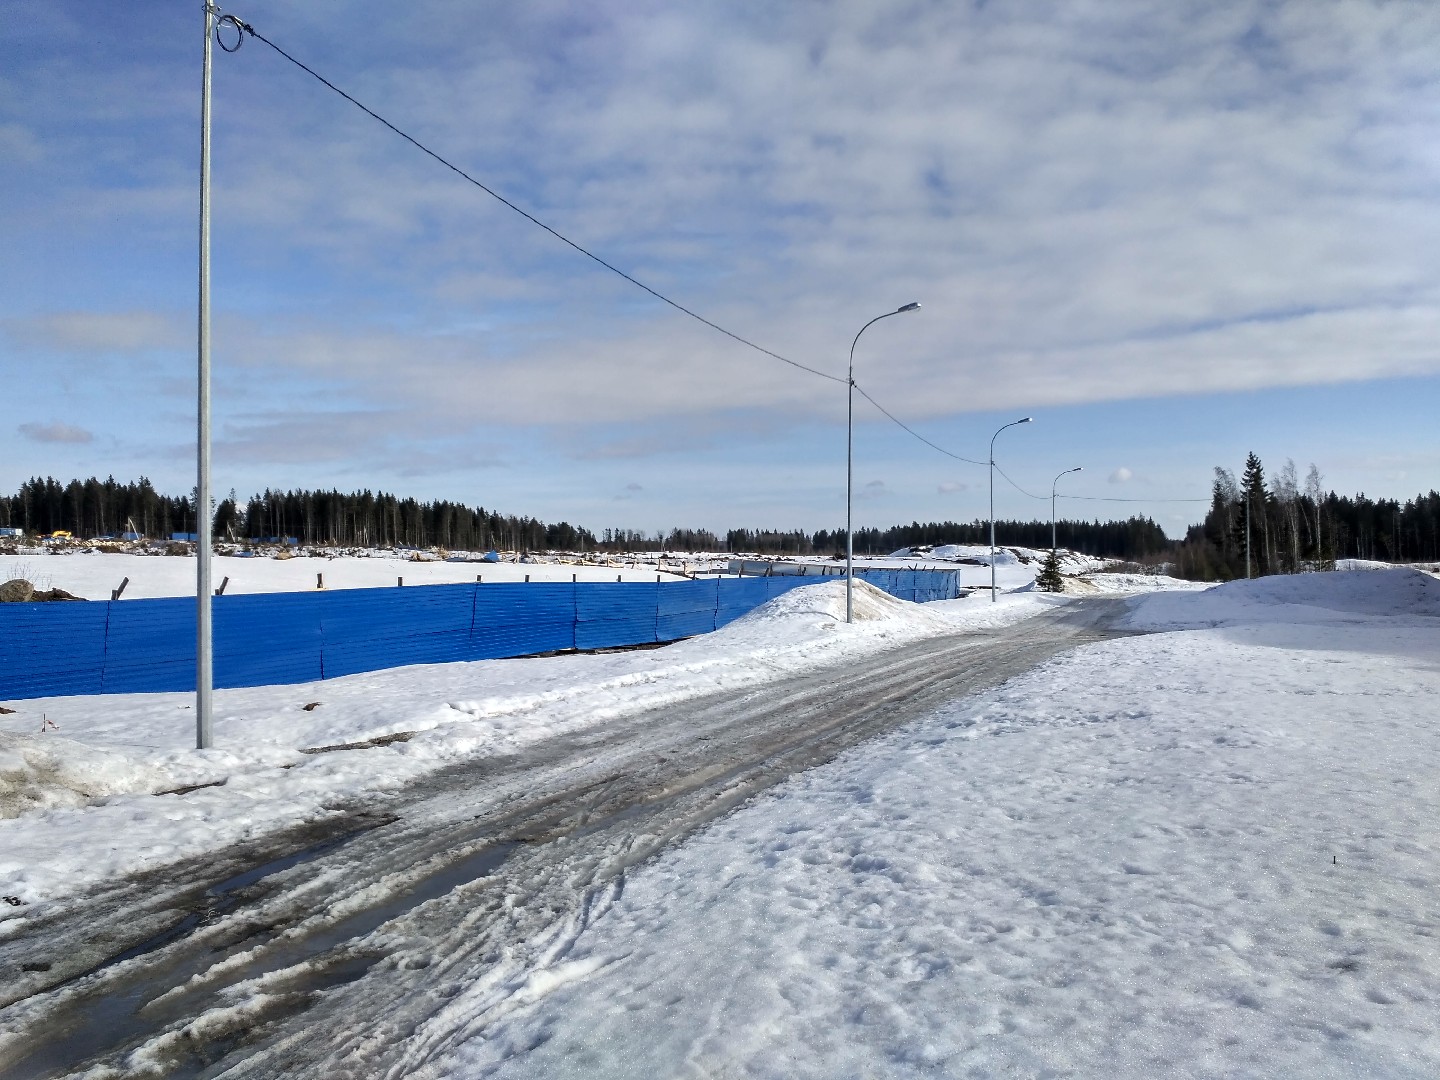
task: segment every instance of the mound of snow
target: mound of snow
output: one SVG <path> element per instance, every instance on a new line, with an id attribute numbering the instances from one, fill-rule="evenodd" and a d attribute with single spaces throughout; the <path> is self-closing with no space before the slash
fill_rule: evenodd
<path id="1" fill-rule="evenodd" d="M 764 624 L 817 617 L 844 623 L 846 611 L 846 590 L 844 580 L 836 578 L 793 589 L 769 601 L 717 632 L 722 635 L 733 626 L 737 633 L 749 635 Z M 934 632 L 943 632 L 952 628 L 950 621 L 918 604 L 896 598 L 856 577 L 853 584 L 852 606 L 855 622 L 904 624 Z"/>
<path id="2" fill-rule="evenodd" d="M 52 735 L 0 734 L 0 819 L 12 818 L 33 810 L 86 805 L 92 799 L 126 792 L 160 790 L 169 778 L 160 770 L 134 761 L 124 755 Z"/>
<path id="3" fill-rule="evenodd" d="M 1204 627 L 1263 622 L 1333 622 L 1377 616 L 1440 617 L 1440 580 L 1407 567 L 1382 570 L 1320 572 L 1233 581 L 1195 593 L 1163 593 L 1132 599 L 1127 624 L 1136 629 Z"/>
<path id="4" fill-rule="evenodd" d="M 1196 582 L 1158 574 L 1106 573 L 1089 573 L 1078 579 L 1092 585 L 1098 593 L 1144 593 L 1162 591 L 1202 591 L 1213 587 L 1211 583 Z"/>

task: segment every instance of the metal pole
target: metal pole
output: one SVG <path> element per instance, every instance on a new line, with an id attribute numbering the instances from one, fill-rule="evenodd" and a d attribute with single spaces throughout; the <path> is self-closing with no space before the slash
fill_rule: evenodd
<path id="1" fill-rule="evenodd" d="M 197 617 L 196 726 L 197 748 L 206 749 L 213 745 L 212 705 L 213 668 L 212 664 L 211 587 L 210 472 L 210 159 L 212 41 L 215 10 L 207 1 L 204 7 L 204 41 L 202 87 L 199 237 L 197 492 L 196 519 L 197 543 Z"/>
<path id="2" fill-rule="evenodd" d="M 853 623 L 853 541 L 852 518 L 853 468 L 853 358 L 855 342 L 852 342 L 850 365 L 847 380 L 847 481 L 846 504 L 846 624 Z M 858 341 L 858 333 L 854 341 Z"/>
<path id="3" fill-rule="evenodd" d="M 1060 478 L 1073 472 L 1083 471 L 1083 467 L 1076 467 L 1064 471 L 1056 476 L 1052 484 L 1052 553 L 1057 550 L 1056 529 L 1056 513 L 1055 509 L 1057 485 Z"/>
<path id="4" fill-rule="evenodd" d="M 989 465 L 989 506 L 990 528 L 990 559 L 992 602 L 997 602 L 995 556 L 996 551 L 995 534 L 995 525 L 993 491 L 994 464 L 993 455 L 994 442 L 999 433 L 998 430 L 992 437 L 988 459 Z"/>
<path id="5" fill-rule="evenodd" d="M 996 549 L 995 534 L 995 522 L 993 492 L 994 488 L 994 447 L 995 441 L 999 434 L 1008 427 L 1031 422 L 1032 417 L 1026 417 L 1003 426 L 994 433 L 990 442 L 989 465 L 990 531 L 990 558 L 992 602 L 998 602 L 995 562 Z"/>
<path id="6" fill-rule="evenodd" d="M 855 384 L 853 377 L 854 352 L 860 336 L 870 325 L 892 315 L 917 310 L 921 307 L 918 302 L 913 302 L 873 319 L 863 325 L 852 341 L 847 376 L 847 456 L 846 531 L 847 535 L 846 554 L 846 623 L 853 623 L 853 541 L 852 518 L 853 486 L 853 395 Z"/>

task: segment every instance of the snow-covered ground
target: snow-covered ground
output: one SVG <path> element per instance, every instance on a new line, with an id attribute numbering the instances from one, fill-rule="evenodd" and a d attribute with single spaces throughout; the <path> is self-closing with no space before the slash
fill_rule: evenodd
<path id="1" fill-rule="evenodd" d="M 1012 623 L 1062 600 L 1029 594 L 913 605 L 856 582 L 856 623 L 844 624 L 844 583 L 833 580 L 791 591 L 717 632 L 656 650 L 406 667 L 306 684 L 216 691 L 214 704 L 215 750 L 194 750 L 193 694 L 102 695 L 5 702 L 15 712 L 0 716 L 0 820 L 0 875 L 0 892 L 34 902 L 55 898 L 102 879 L 150 867 L 323 814 L 336 798 L 397 789 L 420 775 L 465 758 L 511 752 L 550 736 L 604 723 L 615 716 L 732 688 L 756 686 L 811 668 L 839 663 L 931 635 Z M 415 736 L 380 749 L 305 755 L 303 749 L 358 742 L 404 732 Z M 155 792 L 222 782 L 179 799 L 154 797 Z M 0 907 L 0 935 L 15 931 L 14 909 Z"/>
<path id="2" fill-rule="evenodd" d="M 705 554 L 648 552 L 612 556 L 534 555 L 529 562 L 505 561 L 498 563 L 445 561 L 427 553 L 400 552 L 336 553 L 318 549 L 291 557 L 216 555 L 211 573 L 216 587 L 227 577 L 226 594 L 315 590 L 319 574 L 326 590 L 395 586 L 402 577 L 406 586 L 474 582 L 478 575 L 488 582 L 615 581 L 681 580 L 680 574 L 722 572 L 731 557 Z M 194 595 L 197 564 L 193 556 L 140 555 L 72 546 L 35 548 L 26 554 L 0 556 L 0 581 L 24 577 L 41 590 L 56 588 L 90 600 L 104 600 L 128 578 L 123 595 L 127 599 Z M 950 545 L 925 553 L 856 558 L 860 568 L 939 569 L 958 572 L 962 588 L 990 589 L 989 547 Z M 1075 592 L 1131 592 L 1205 587 L 1158 575 L 1105 573 L 1107 561 L 1061 550 L 1062 573 L 1081 582 Z M 1012 592 L 1032 586 L 1046 552 L 1023 548 L 1002 548 L 997 551 L 995 573 L 998 591 Z M 773 558 L 751 554 L 746 560 L 803 562 L 837 572 L 834 560 Z"/>
<path id="3" fill-rule="evenodd" d="M 1140 596 L 1130 602 L 1136 628 L 1190 627 L 1087 646 L 786 784 L 631 875 L 622 895 L 501 1011 L 468 1016 L 466 988 L 416 1038 L 444 1050 L 414 1077 L 1257 1076 L 1418 1078 L 1440 1076 L 1440 844 L 1440 772 L 1440 582 L 1413 570 L 1257 579 L 1196 594 Z"/>
<path id="4" fill-rule="evenodd" d="M 378 552 L 367 555 L 301 555 L 288 558 L 215 556 L 211 575 L 216 588 L 227 578 L 226 594 L 316 590 L 319 574 L 326 589 L 393 587 L 401 577 L 407 586 L 475 582 L 479 574 L 486 582 L 569 581 L 575 576 L 582 581 L 655 581 L 658 572 L 666 581 L 682 579 L 657 567 L 655 556 L 618 558 L 609 566 L 554 562 L 451 562 L 427 556 L 417 561 L 410 553 Z M 41 589 L 57 588 L 88 600 L 107 600 L 127 577 L 124 599 L 195 595 L 197 566 L 195 556 L 141 555 L 74 548 L 59 548 L 32 554 L 0 556 L 0 581 L 23 577 Z"/>
<path id="5" fill-rule="evenodd" d="M 497 1007 L 494 985 L 462 986 L 416 1035 L 415 1077 L 1225 1076 L 1430 1077 L 1440 1074 L 1440 840 L 1440 773 L 1440 580 L 1413 569 L 1273 577 L 1184 592 L 1164 588 L 1127 600 L 1132 636 L 1086 646 L 795 778 L 641 867 Z M 915 607 L 861 588 L 863 621 L 844 627 L 842 582 L 800 588 L 718 633 L 658 651 L 410 668 L 302 686 L 221 692 L 217 751 L 192 751 L 188 694 L 15 702 L 0 724 L 0 784 L 19 816 L 0 823 L 0 891 L 32 902 L 322 813 L 329 798 L 395 787 L 458 758 L 505 751 L 642 707 L 768 680 L 955 628 L 1013 621 L 1069 600 L 1028 592 Z M 299 749 L 399 732 L 418 731 L 410 741 L 372 750 L 301 756 Z M 174 799 L 147 792 L 220 777 L 227 783 Z M 1123 593 L 1157 585 L 1147 577 L 1107 583 Z M 7 907 L 0 935 L 24 927 Z M 42 714 L 61 730 L 38 733 Z"/>

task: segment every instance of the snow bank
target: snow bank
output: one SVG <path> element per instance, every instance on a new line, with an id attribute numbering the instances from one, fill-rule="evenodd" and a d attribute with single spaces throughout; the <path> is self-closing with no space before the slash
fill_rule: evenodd
<path id="1" fill-rule="evenodd" d="M 1386 568 L 1382 570 L 1323 572 L 1273 576 L 1231 582 L 1193 593 L 1163 593 L 1131 600 L 1132 611 L 1126 622 L 1131 628 L 1157 630 L 1260 623 L 1291 623 L 1334 622 L 1369 616 L 1433 618 L 1440 615 L 1440 580 L 1410 568 Z"/>
<path id="2" fill-rule="evenodd" d="M 1200 591 L 1213 587 L 1211 583 L 1196 582 L 1159 574 L 1109 573 L 1096 572 L 1084 574 L 1079 580 L 1094 585 L 1097 592 L 1112 594 L 1126 594 L 1168 591 Z"/>
<path id="3" fill-rule="evenodd" d="M 126 792 L 157 791 L 165 787 L 168 778 L 162 770 L 138 763 L 125 755 L 54 735 L 0 733 L 0 819 L 13 818 L 28 811 L 86 805 L 90 800 Z"/>

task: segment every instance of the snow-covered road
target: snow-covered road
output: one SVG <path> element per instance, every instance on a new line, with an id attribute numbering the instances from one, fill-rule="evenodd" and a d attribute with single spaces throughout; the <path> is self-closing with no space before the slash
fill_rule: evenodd
<path id="1" fill-rule="evenodd" d="M 547 740 L 509 759 L 471 761 L 428 777 L 385 805 L 385 820 L 360 818 L 366 806 L 347 806 L 326 832 L 362 827 L 349 841 L 240 886 L 211 887 L 241 869 L 235 853 L 201 859 L 56 909 L 0 945 L 0 964 L 27 971 L 30 993 L 4 1011 L 4 1031 L 27 1034 L 0 1042 L 7 1077 L 53 1075 L 102 1055 L 121 1074 L 191 1074 L 224 1057 L 237 1075 L 332 1075 L 341 1062 L 355 1075 L 402 1075 L 453 1043 L 458 1030 L 501 1017 L 536 992 L 531 980 L 552 986 L 578 933 L 621 895 L 627 869 L 711 822 L 758 792 L 965 693 L 996 685 L 1061 650 L 1104 635 L 1096 619 L 1119 614 L 1117 601 L 1065 606 L 999 633 L 935 636 L 848 665 L 631 716 L 576 736 Z M 111 954 L 158 930 L 162 947 L 73 981 Z M 449 1000 L 465 985 L 465 1012 L 453 1015 Z M 422 1025 L 433 1034 L 418 1041 L 405 1036 Z"/>
<path id="2" fill-rule="evenodd" d="M 1008 597 L 999 605 L 876 606 L 872 623 L 835 624 L 833 584 L 813 586 L 743 626 L 656 653 L 417 669 L 329 689 L 330 717 L 270 698 L 236 698 L 232 723 L 264 744 L 252 757 L 195 761 L 167 743 L 173 701 L 46 702 L 99 758 L 56 787 L 41 757 L 72 745 L 18 734 L 20 797 L 36 808 L 0 825 L 0 870 L 35 902 L 0 915 L 0 960 L 12 1004 L 0 1010 L 0 1073 L 49 1076 L 107 1049 L 116 1075 L 479 1077 L 1187 1076 L 1432 1077 L 1440 1074 L 1440 843 L 1440 777 L 1440 581 L 1410 569 L 1243 580 L 1189 595 L 1165 591 L 1124 601 L 1123 637 L 1063 625 L 1088 604 Z M 227 784 L 178 796 L 148 794 L 141 766 L 175 780 L 181 769 L 221 770 Z M 412 742 L 305 757 L 324 735 L 369 737 L 414 728 Z M 172 926 L 159 948 L 77 981 L 86 964 Z M 128 794 L 67 804 L 78 777 L 120 775 Z M 153 850 L 165 868 L 115 881 Z"/>

